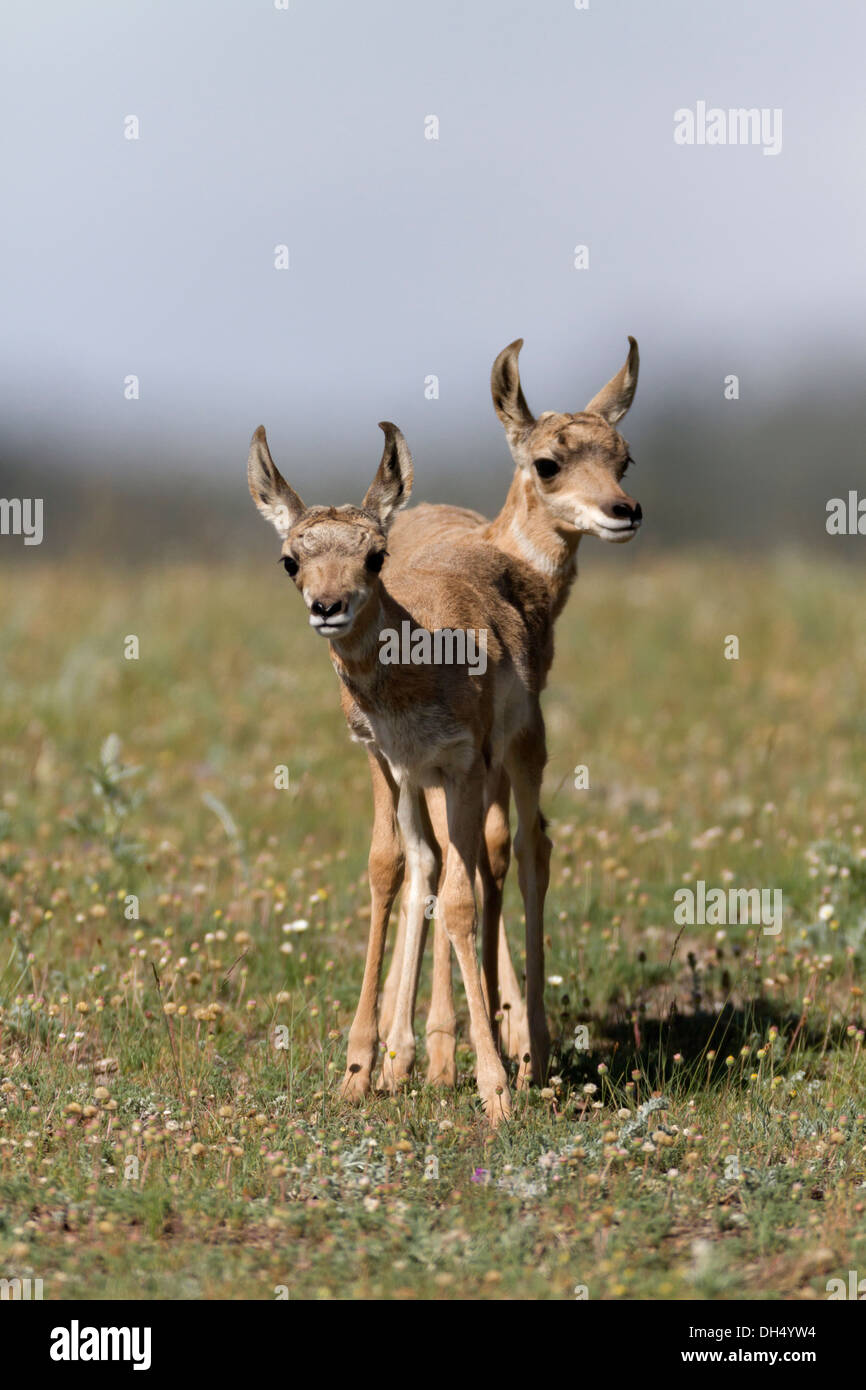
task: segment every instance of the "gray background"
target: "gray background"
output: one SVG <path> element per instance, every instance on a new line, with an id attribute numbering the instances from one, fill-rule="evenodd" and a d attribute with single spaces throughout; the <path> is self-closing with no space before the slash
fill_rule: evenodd
<path id="1" fill-rule="evenodd" d="M 379 418 L 397 420 L 416 455 L 416 497 L 465 499 L 492 512 L 503 498 L 512 465 L 489 400 L 489 368 L 498 349 L 521 334 L 523 383 L 532 409 L 579 409 L 623 361 L 628 332 L 638 336 L 643 360 L 637 402 L 624 427 L 638 465 L 629 483 L 648 515 L 641 544 L 808 545 L 850 556 L 858 544 L 825 536 L 825 500 L 862 483 L 864 336 L 864 8 L 847 3 L 595 0 L 582 12 L 569 0 L 367 0 L 290 0 L 287 12 L 267 0 L 118 0 L 76 5 L 46 0 L 7 8 L 0 61 L 5 209 L 0 229 L 4 283 L 0 491 L 45 498 L 45 558 L 74 548 L 168 554 L 198 546 L 269 544 L 246 496 L 242 469 L 252 428 L 265 422 L 277 462 L 308 502 L 358 500 L 379 458 Z M 783 108 L 783 151 L 771 158 L 756 147 L 677 147 L 673 111 L 696 104 Z M 590 270 L 572 269 L 575 243 L 589 244 Z M 741 400 L 724 401 L 723 378 L 738 373 Z M 141 400 L 123 399 L 125 374 L 140 376 Z M 275 244 L 290 246 L 291 269 L 273 269 Z M 426 374 L 440 377 L 440 399 L 424 399 Z M 138 116 L 142 138 L 125 140 L 123 119 Z M 440 140 L 424 139 L 426 115 L 439 117 Z"/>

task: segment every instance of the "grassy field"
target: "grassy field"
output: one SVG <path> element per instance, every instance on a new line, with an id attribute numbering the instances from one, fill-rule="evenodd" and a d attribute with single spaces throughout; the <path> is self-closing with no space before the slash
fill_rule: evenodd
<path id="1" fill-rule="evenodd" d="M 556 851 L 548 908 L 548 1009 L 556 1042 L 550 1086 L 518 1096 L 513 1123 L 489 1136 L 472 1086 L 472 1052 L 461 1045 L 457 1093 L 427 1089 L 421 1067 L 415 1088 L 348 1109 L 336 1091 L 362 968 L 368 908 L 365 873 L 370 808 L 365 758 L 347 739 L 327 650 L 307 629 L 300 601 L 275 564 L 115 570 L 25 568 L 4 571 L 0 711 L 0 1277 L 41 1277 L 47 1298 L 554 1298 L 825 1298 L 828 1279 L 866 1270 L 866 1067 L 862 986 L 866 953 L 866 617 L 861 574 L 786 561 L 676 560 L 594 571 L 588 549 L 584 575 L 560 624 L 553 677 L 545 701 L 551 747 L 545 801 Z M 674 891 L 699 879 L 711 885 L 782 890 L 785 920 L 777 937 L 752 926 L 675 925 Z M 510 884 L 505 916 L 519 957 L 522 926 L 516 884 Z M 589 789 L 574 789 L 577 764 L 589 767 Z M 289 789 L 275 789 L 275 766 L 288 767 Z M 739 637 L 739 660 L 724 659 L 728 636 Z"/>

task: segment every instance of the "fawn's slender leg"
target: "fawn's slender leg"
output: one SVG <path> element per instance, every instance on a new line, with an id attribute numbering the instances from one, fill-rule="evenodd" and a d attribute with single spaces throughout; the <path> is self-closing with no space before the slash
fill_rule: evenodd
<path id="1" fill-rule="evenodd" d="M 397 808 L 397 817 L 405 851 L 407 878 L 405 943 L 393 1018 L 386 1042 L 386 1052 L 383 1061 L 383 1079 L 386 1087 L 392 1090 L 412 1073 L 415 1057 L 414 1016 L 420 966 L 427 926 L 425 907 L 428 899 L 435 895 L 440 865 L 438 850 L 431 830 L 422 792 L 407 780 L 400 785 Z"/>
<path id="2" fill-rule="evenodd" d="M 502 899 L 505 879 L 510 862 L 511 840 L 508 818 L 510 787 L 506 771 L 501 768 L 492 774 L 488 787 L 488 800 L 479 855 L 479 868 L 482 887 L 482 962 L 484 986 L 494 1037 L 499 1040 L 499 1024 L 498 1015 L 500 1007 L 499 960 Z"/>
<path id="3" fill-rule="evenodd" d="M 520 985 L 512 960 L 505 928 L 504 920 L 500 915 L 498 937 L 498 954 L 500 1001 L 503 1016 L 500 1031 L 502 1049 L 507 1056 L 519 1060 L 529 1054 L 529 1034 L 527 1012 Z"/>
<path id="4" fill-rule="evenodd" d="M 540 792 L 546 755 L 543 721 L 538 729 L 520 736 L 509 750 L 508 760 L 519 824 L 514 846 L 525 913 L 527 972 L 526 998 L 529 1033 L 529 1051 L 520 1060 L 517 1087 L 522 1089 L 532 1080 L 544 1083 L 549 1059 L 550 1039 L 544 1004 L 544 957 L 543 912 L 548 883 L 551 845 L 539 807 Z"/>
<path id="5" fill-rule="evenodd" d="M 428 1059 L 427 1079 L 429 1084 L 453 1087 L 456 1083 L 456 1019 L 453 994 L 451 943 L 440 917 L 437 903 L 437 914 L 434 923 L 434 951 L 431 1000 L 426 1027 L 426 1040 Z"/>
<path id="6" fill-rule="evenodd" d="M 427 1082 L 432 1085 L 452 1087 L 456 1084 L 456 1018 L 453 991 L 451 944 L 439 914 L 438 895 L 433 926 L 433 963 L 430 1005 L 426 1027 L 426 1042 L 428 1058 Z M 445 847 L 437 840 L 442 858 L 439 888 L 441 892 Z M 431 796 L 435 797 L 438 793 L 427 791 L 428 813 L 432 822 Z"/>
<path id="7" fill-rule="evenodd" d="M 508 820 L 510 783 L 503 768 L 495 779 L 485 819 L 482 847 L 479 854 L 478 875 L 482 907 L 482 932 L 484 969 L 482 983 L 495 1037 L 499 1037 L 508 1055 L 519 1058 L 529 1051 L 528 1024 L 520 987 L 512 962 L 501 909 L 504 884 L 510 861 L 511 840 Z M 428 1050 L 428 1081 L 432 1084 L 454 1085 L 456 1078 L 455 1044 L 456 1034 L 450 949 L 446 932 L 437 924 L 434 931 L 434 962 L 431 1006 L 427 1026 Z M 496 1018 L 496 1006 L 490 1007 L 491 992 L 496 996 L 496 985 L 491 986 L 491 978 L 497 979 L 502 1019 L 501 1029 Z M 490 950 L 495 951 L 495 976 L 491 969 Z"/>
<path id="8" fill-rule="evenodd" d="M 482 985 L 494 1035 L 498 1039 L 497 1002 L 490 1006 L 490 999 L 498 1000 L 498 936 L 495 926 L 491 936 L 491 923 L 499 927 L 502 889 L 510 855 L 510 837 L 507 820 L 509 789 L 506 773 L 493 773 L 487 788 L 490 804 L 485 816 L 484 829 L 478 856 L 477 878 L 482 904 Z M 427 1023 L 428 1083 L 442 1085 L 456 1085 L 456 1017 L 454 1008 L 450 941 L 442 925 L 437 922 L 434 929 L 434 959 L 430 1010 Z M 502 790 L 503 781 L 505 802 L 503 832 Z"/>
<path id="9" fill-rule="evenodd" d="M 482 768 L 478 764 L 462 778 L 447 777 L 442 788 L 428 790 L 427 801 L 436 837 L 443 850 L 444 873 L 438 898 L 439 919 L 444 927 L 458 960 L 466 993 L 477 1063 L 476 1072 L 479 1091 L 486 1116 L 494 1126 L 510 1115 L 511 1104 L 505 1071 L 496 1046 L 483 993 L 476 951 L 477 918 L 475 900 L 475 875 L 483 820 L 484 776 Z"/>
<path id="10" fill-rule="evenodd" d="M 494 1030 L 506 1055 L 519 1059 L 529 1050 L 529 1036 L 526 1009 L 512 960 L 502 912 L 504 886 L 511 858 L 511 841 L 509 820 L 510 783 L 506 770 L 501 769 L 485 819 L 484 840 L 486 854 L 481 857 L 481 872 L 483 888 L 483 918 L 482 939 L 484 943 L 485 983 L 488 1001 L 491 993 L 489 956 L 495 949 L 498 983 L 499 1009 L 502 1015 L 501 1022 Z M 496 1008 L 491 1007 L 491 1018 L 495 1016 Z"/>
<path id="11" fill-rule="evenodd" d="M 393 1020 L 405 944 L 406 924 L 406 903 L 404 895 L 400 903 L 394 947 L 379 1002 L 379 1018 L 380 1036 L 383 1041 L 388 1037 Z"/>
<path id="12" fill-rule="evenodd" d="M 500 1044 L 508 1056 L 519 1059 L 528 1051 L 529 1039 L 526 1009 L 517 975 L 513 964 L 501 909 L 505 882 L 511 858 L 511 841 L 509 820 L 510 784 L 507 772 L 502 768 L 486 817 L 484 835 L 488 863 L 482 865 L 483 891 L 483 937 L 496 930 L 499 997 L 502 1020 L 499 1030 Z"/>
<path id="13" fill-rule="evenodd" d="M 361 996 L 348 1038 L 347 1068 L 342 1085 L 343 1096 L 357 1101 L 369 1091 L 378 1042 L 377 1002 L 380 976 L 390 912 L 403 875 L 403 851 L 397 819 L 397 788 L 384 762 L 371 752 L 369 756 L 374 800 L 374 824 L 368 863 L 371 898 L 371 917 Z"/>

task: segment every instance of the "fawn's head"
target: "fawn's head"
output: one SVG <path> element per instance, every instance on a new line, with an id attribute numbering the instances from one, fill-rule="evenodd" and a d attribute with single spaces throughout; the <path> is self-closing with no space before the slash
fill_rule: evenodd
<path id="1" fill-rule="evenodd" d="M 410 498 L 413 478 L 412 456 L 398 427 L 384 421 L 385 445 L 378 471 L 359 508 L 352 505 L 336 507 L 315 506 L 307 508 L 279 472 L 270 455 L 263 426 L 255 431 L 250 448 L 247 473 L 250 491 L 259 512 L 274 525 L 283 542 L 280 559 L 307 604 L 310 625 L 323 637 L 346 637 L 380 587 L 380 572 L 385 559 L 387 533 L 392 517 Z"/>
<path id="2" fill-rule="evenodd" d="M 642 521 L 642 508 L 620 485 L 631 459 L 627 444 L 615 427 L 631 406 L 637 386 L 639 362 L 637 341 L 629 336 L 629 354 L 623 367 L 579 413 L 564 414 L 548 411 L 534 418 L 528 407 L 520 382 L 518 358 L 524 340 L 518 339 L 500 353 L 492 368 L 491 387 L 495 409 L 504 427 L 513 458 L 556 529 L 565 534 L 590 534 L 612 542 L 625 542 L 635 535 Z"/>

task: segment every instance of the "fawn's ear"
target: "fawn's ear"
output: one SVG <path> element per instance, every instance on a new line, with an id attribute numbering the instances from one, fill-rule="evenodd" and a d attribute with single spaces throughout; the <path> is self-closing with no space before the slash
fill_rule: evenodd
<path id="1" fill-rule="evenodd" d="M 285 482 L 270 455 L 264 427 L 260 425 L 253 434 L 248 457 L 247 474 L 250 493 L 261 515 L 272 524 L 283 539 L 306 511 L 305 505 L 291 487 Z"/>
<path id="2" fill-rule="evenodd" d="M 638 381 L 639 361 L 638 345 L 635 339 L 629 335 L 629 352 L 625 363 L 620 370 L 585 407 L 585 411 L 601 415 L 609 424 L 614 425 L 624 416 L 632 404 L 636 391 Z"/>
<path id="3" fill-rule="evenodd" d="M 517 339 L 499 353 L 493 365 L 491 372 L 491 391 L 495 410 L 504 428 L 510 445 L 536 423 L 529 409 L 521 387 L 518 364 L 518 358 L 524 339 Z"/>
<path id="4" fill-rule="evenodd" d="M 376 475 L 362 502 L 362 508 L 372 514 L 386 531 L 394 513 L 406 505 L 411 495 L 414 474 L 412 458 L 407 444 L 399 428 L 391 422 L 380 422 L 379 427 L 385 433 L 385 443 L 381 460 Z"/>

